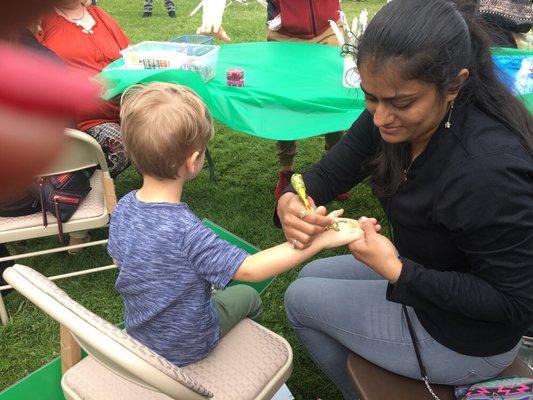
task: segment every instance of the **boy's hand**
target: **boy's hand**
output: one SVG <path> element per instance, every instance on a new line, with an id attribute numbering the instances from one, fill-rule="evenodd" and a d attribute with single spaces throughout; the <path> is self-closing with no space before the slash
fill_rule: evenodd
<path id="1" fill-rule="evenodd" d="M 346 218 L 340 218 L 344 211 L 342 210 L 336 210 L 330 213 L 327 217 L 333 218 L 338 225 L 339 231 L 337 231 L 330 229 L 318 235 L 315 240 L 316 240 L 322 249 L 339 247 L 350 243 L 363 237 L 364 233 L 357 220 Z"/>
<path id="2" fill-rule="evenodd" d="M 394 284 L 402 272 L 402 264 L 398 257 L 397 250 L 390 240 L 376 231 L 376 226 L 371 219 L 367 219 L 360 222 L 364 233 L 358 240 L 351 242 L 348 246 L 354 257 L 365 264 L 390 282 Z"/>

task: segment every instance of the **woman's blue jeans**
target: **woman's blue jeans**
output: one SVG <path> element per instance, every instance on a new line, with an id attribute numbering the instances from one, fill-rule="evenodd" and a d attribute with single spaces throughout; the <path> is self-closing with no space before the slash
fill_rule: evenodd
<path id="1" fill-rule="evenodd" d="M 400 305 L 386 300 L 387 281 L 350 255 L 317 260 L 303 268 L 298 279 L 291 284 L 285 295 L 285 306 L 289 321 L 314 362 L 332 380 L 342 393 L 345 399 L 358 399 L 346 372 L 346 358 L 351 351 L 384 368 L 404 376 L 420 380 L 420 372 L 410 334 Z M 475 357 L 462 355 L 436 342 L 421 325 L 413 310 L 407 307 L 417 337 L 422 359 L 427 371 L 430 382 L 450 385 L 467 384 L 488 379 L 497 375 L 513 361 L 519 349 L 519 344 L 510 352 L 490 357 Z"/>

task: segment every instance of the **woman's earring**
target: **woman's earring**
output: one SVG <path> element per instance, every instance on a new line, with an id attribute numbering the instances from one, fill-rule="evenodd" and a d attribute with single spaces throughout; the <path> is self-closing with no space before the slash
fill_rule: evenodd
<path id="1" fill-rule="evenodd" d="M 445 128 L 448 129 L 451 127 L 451 121 L 450 123 L 452 113 L 454 106 L 454 100 L 452 100 L 451 107 L 449 111 L 449 112 L 448 116 L 447 121 L 444 125 Z"/>

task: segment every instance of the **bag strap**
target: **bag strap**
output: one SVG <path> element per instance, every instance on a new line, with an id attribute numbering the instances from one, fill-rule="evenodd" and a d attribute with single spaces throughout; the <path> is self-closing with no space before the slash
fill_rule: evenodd
<path id="1" fill-rule="evenodd" d="M 420 376 L 426 387 L 428 391 L 434 400 L 441 400 L 434 391 L 430 384 L 428 379 L 426 370 L 422 361 L 420 350 L 418 346 L 418 340 L 415 332 L 412 326 L 411 320 L 408 314 L 406 306 L 402 303 L 402 308 L 404 316 L 405 316 L 410 336 L 412 341 L 420 371 Z M 390 223 L 388 209 L 390 203 L 387 203 L 385 211 L 386 215 L 386 221 L 390 233 L 391 231 L 392 242 L 396 244 L 394 233 Z"/>
<path id="2" fill-rule="evenodd" d="M 37 180 L 39 188 L 39 200 L 41 205 L 43 221 L 43 226 L 46 228 L 48 224 L 45 204 L 44 199 L 44 178 L 40 176 Z"/>
<path id="3" fill-rule="evenodd" d="M 420 371 L 421 378 L 430 394 L 434 400 L 441 400 L 436 394 L 433 389 L 430 385 L 427 375 L 427 373 L 421 358 L 420 351 L 416 334 L 412 326 L 412 324 L 405 305 L 402 305 L 403 312 L 406 318 L 408 328 L 414 348 L 416 356 Z"/>

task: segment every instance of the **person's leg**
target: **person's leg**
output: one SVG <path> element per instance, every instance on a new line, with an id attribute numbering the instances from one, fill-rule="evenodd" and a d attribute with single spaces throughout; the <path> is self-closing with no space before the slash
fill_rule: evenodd
<path id="1" fill-rule="evenodd" d="M 280 141 L 282 140 L 276 142 L 276 154 L 278 158 L 280 169 L 278 173 L 278 179 L 274 191 L 274 195 L 277 201 L 281 195 L 286 186 L 290 183 L 290 179 L 293 173 L 294 173 L 293 168 L 294 159 L 297 152 L 297 148 L 296 141 Z M 290 36 L 284 35 L 278 32 L 267 29 L 266 37 L 267 41 L 290 41 L 294 40 Z"/>
<path id="2" fill-rule="evenodd" d="M 313 43 L 322 44 L 337 47 L 340 45 L 335 34 L 334 33 L 331 27 L 319 35 L 313 38 L 305 40 Z M 326 152 L 338 142 L 344 133 L 345 132 L 334 132 L 325 134 L 325 150 Z M 345 201 L 349 199 L 349 193 L 339 193 L 336 198 L 337 201 Z M 336 22 L 342 32 L 342 26 L 341 21 Z"/>
<path id="3" fill-rule="evenodd" d="M 278 180 L 274 192 L 275 199 L 279 199 L 282 193 L 286 186 L 290 183 L 290 179 L 293 173 L 293 165 L 294 159 L 296 155 L 297 150 L 296 141 L 276 141 L 276 147 L 277 151 L 276 152 L 280 165 L 281 169 L 278 174 Z"/>
<path id="4" fill-rule="evenodd" d="M 174 0 L 165 0 L 165 6 L 168 13 L 169 17 L 174 18 L 176 18 L 175 9 L 175 5 L 173 1 Z"/>
<path id="5" fill-rule="evenodd" d="M 274 193 L 276 199 L 279 198 L 283 190 L 287 185 L 293 172 L 293 165 L 296 154 L 296 141 L 277 141 L 277 155 L 282 169 L 279 173 L 279 178 Z M 328 28 L 325 32 L 315 37 L 310 39 L 287 35 L 278 31 L 274 31 L 267 29 L 267 41 L 284 41 L 307 42 L 338 46 L 339 44 L 332 29 Z M 342 136 L 343 132 L 334 132 L 326 135 L 326 151 L 334 145 Z M 337 200 L 344 201 L 349 197 L 347 193 L 338 195 Z"/>
<path id="6" fill-rule="evenodd" d="M 315 329 L 306 329 L 302 327 L 297 327 L 292 316 L 293 310 L 296 308 L 301 291 L 296 283 L 308 279 L 326 279 L 330 281 L 357 281 L 372 280 L 384 282 L 382 277 L 365 265 L 359 262 L 351 255 L 344 255 L 315 260 L 308 264 L 300 271 L 298 279 L 287 289 L 285 296 L 285 307 L 289 321 L 296 331 L 297 335 L 313 360 L 321 370 L 329 376 L 343 394 L 345 399 L 356 399 L 357 395 L 351 385 L 345 369 L 346 359 L 350 350 L 334 338 L 327 334 Z M 307 292 L 302 296 L 327 296 L 327 293 L 317 293 L 313 295 Z M 331 301 L 339 302 L 338 299 Z M 344 307 L 343 303 L 338 305 Z"/>
<path id="7" fill-rule="evenodd" d="M 90 239 L 89 231 L 88 230 L 84 230 L 82 231 L 70 232 L 69 235 L 69 241 L 68 246 L 83 244 L 89 242 L 91 238 Z M 83 251 L 85 249 L 83 248 L 78 248 L 76 249 L 72 249 L 68 250 L 69 255 L 70 254 L 77 254 Z"/>
<path id="8" fill-rule="evenodd" d="M 291 284 L 285 295 L 285 305 L 288 318 L 297 335 L 315 363 L 327 374 L 341 391 L 346 399 L 357 399 L 345 369 L 346 357 L 352 351 L 373 363 L 393 372 L 416 379 L 420 379 L 420 373 L 412 342 L 401 305 L 385 300 L 387 281 L 378 278 L 354 260 L 352 273 L 347 258 L 338 258 L 340 267 L 336 268 L 333 258 L 311 264 L 302 271 L 302 277 Z M 431 382 L 446 384 L 466 384 L 495 376 L 513 360 L 516 350 L 490 358 L 463 356 L 441 345 L 433 339 L 421 325 L 412 309 L 408 308 L 410 317 L 417 336 L 417 342 Z M 311 275 L 330 275 L 334 278 L 312 277 Z M 348 279 L 341 278 L 347 275 Z"/>
<path id="9" fill-rule="evenodd" d="M 333 132 L 325 135 L 324 138 L 324 147 L 326 152 L 330 150 L 342 137 L 344 133 L 343 131 L 338 131 L 340 132 Z"/>
<path id="10" fill-rule="evenodd" d="M 212 295 L 213 304 L 219 320 L 220 332 L 220 339 L 224 336 L 240 321 L 247 318 L 257 321 L 262 313 L 263 307 L 260 297 L 256 290 L 249 286 L 241 284 L 229 287 L 223 290 L 217 291 Z"/>
<path id="11" fill-rule="evenodd" d="M 295 156 L 296 156 L 297 149 L 295 141 L 276 141 L 276 152 L 281 168 L 285 171 L 292 170 Z"/>
<path id="12" fill-rule="evenodd" d="M 299 273 L 299 278 L 309 277 L 335 279 L 352 280 L 381 280 L 385 279 L 364 264 L 358 261 L 350 254 L 319 259 L 312 261 L 302 268 Z"/>
<path id="13" fill-rule="evenodd" d="M 128 158 L 121 134 L 120 125 L 116 123 L 103 123 L 87 130 L 87 133 L 95 139 L 100 145 L 105 155 L 107 163 L 109 168 L 110 174 L 113 178 L 117 176 L 131 164 Z"/>
<path id="14" fill-rule="evenodd" d="M 153 7 L 153 0 L 144 0 L 144 12 L 143 17 L 148 17 L 152 15 Z"/>
<path id="15" fill-rule="evenodd" d="M 3 279 L 2 275 L 5 270 L 6 269 L 14 265 L 16 263 L 13 261 L 2 261 L 4 262 L 0 262 L 0 286 L 8 285 L 7 284 L 7 282 Z M 7 257 L 11 256 L 5 244 L 1 243 L 0 244 L 0 258 Z M 11 289 L 7 289 L 9 290 L 2 291 L 0 295 L 4 296 L 11 292 L 13 290 Z"/>

